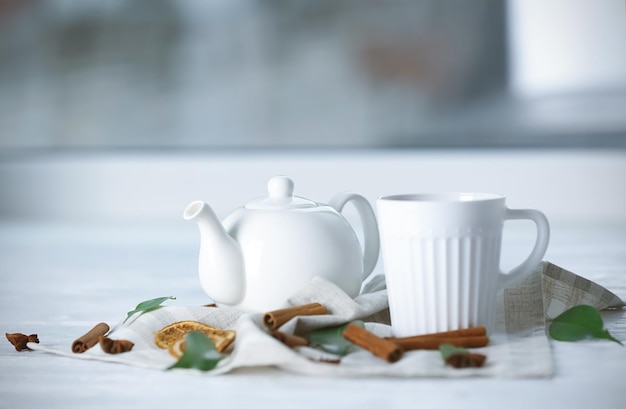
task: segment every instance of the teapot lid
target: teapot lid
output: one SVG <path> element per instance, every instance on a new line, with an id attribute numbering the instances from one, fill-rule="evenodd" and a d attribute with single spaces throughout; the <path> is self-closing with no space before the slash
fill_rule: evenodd
<path id="1" fill-rule="evenodd" d="M 245 209 L 270 209 L 274 210 L 300 208 L 308 208 L 318 206 L 315 202 L 293 195 L 294 183 L 291 179 L 285 176 L 275 176 L 270 179 L 267 186 L 269 196 L 254 200 L 245 205 Z"/>

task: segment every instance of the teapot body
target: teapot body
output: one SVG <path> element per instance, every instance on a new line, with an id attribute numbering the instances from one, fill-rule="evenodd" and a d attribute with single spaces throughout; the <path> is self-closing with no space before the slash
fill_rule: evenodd
<path id="1" fill-rule="evenodd" d="M 250 311 L 266 311 L 283 308 L 289 305 L 289 298 L 308 285 L 314 277 L 320 277 L 334 283 L 350 297 L 359 295 L 362 282 L 374 269 L 379 255 L 379 236 L 376 219 L 373 210 L 365 198 L 355 193 L 343 192 L 332 197 L 328 205 L 318 203 L 293 195 L 293 181 L 285 176 L 275 176 L 268 181 L 268 196 L 256 199 L 235 210 L 221 222 L 209 205 L 201 201 L 189 203 L 183 214 L 184 219 L 197 221 L 200 232 L 199 278 L 203 289 L 217 304 Z M 341 213 L 346 203 L 351 203 L 359 215 L 363 234 L 363 246 L 353 228 Z"/>
<path id="2" fill-rule="evenodd" d="M 245 310 L 256 311 L 267 311 L 288 306 L 287 299 L 303 288 L 316 276 L 321 277 L 334 283 L 351 297 L 358 295 L 361 287 L 363 275 L 363 259 L 361 245 L 352 227 L 343 216 L 330 206 L 318 205 L 318 206 L 286 211 L 282 210 L 258 210 L 241 208 L 237 209 L 223 220 L 224 227 L 229 235 L 240 245 L 244 261 L 246 281 L 246 290 L 243 299 L 235 307 Z"/>

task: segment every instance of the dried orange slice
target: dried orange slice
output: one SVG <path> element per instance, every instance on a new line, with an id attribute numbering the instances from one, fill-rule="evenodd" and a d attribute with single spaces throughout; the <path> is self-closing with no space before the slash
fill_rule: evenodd
<path id="1" fill-rule="evenodd" d="M 187 333 L 197 331 L 202 332 L 208 336 L 213 342 L 218 352 L 223 352 L 234 340 L 237 333 L 233 330 L 228 330 L 218 329 L 197 321 L 180 321 L 164 327 L 155 334 L 155 344 L 160 348 L 169 350 L 170 354 L 176 357 L 180 357 L 184 348 L 184 338 Z"/>
<path id="2" fill-rule="evenodd" d="M 174 358 L 179 359 L 181 358 L 184 353 L 186 345 L 185 340 L 183 339 L 178 339 L 177 341 L 172 344 L 168 347 L 168 351 Z"/>

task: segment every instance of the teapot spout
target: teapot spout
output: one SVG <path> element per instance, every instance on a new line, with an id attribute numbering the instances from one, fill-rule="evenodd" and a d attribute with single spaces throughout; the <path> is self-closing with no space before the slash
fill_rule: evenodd
<path id="1" fill-rule="evenodd" d="M 203 289 L 212 300 L 219 304 L 235 305 L 241 302 L 246 290 L 244 259 L 240 246 L 226 231 L 213 210 L 209 205 L 201 201 L 194 201 L 187 206 L 183 214 L 184 220 L 194 220 L 198 225 L 200 232 L 199 277 Z"/>

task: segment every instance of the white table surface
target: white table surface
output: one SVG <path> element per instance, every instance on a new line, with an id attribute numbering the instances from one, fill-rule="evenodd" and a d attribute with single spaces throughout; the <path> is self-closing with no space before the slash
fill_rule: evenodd
<path id="1" fill-rule="evenodd" d="M 179 406 L 225 408 L 253 407 L 258 408 L 297 405 L 302 408 L 351 407 L 391 408 L 397 407 L 536 408 L 626 408 L 626 348 L 607 341 L 586 341 L 578 343 L 551 342 L 554 352 L 555 374 L 550 378 L 519 379 L 329 378 L 297 375 L 269 368 L 240 370 L 223 376 L 213 377 L 193 371 L 162 372 L 109 363 L 72 359 L 39 352 L 18 352 L 5 340 L 0 343 L 0 408 L 137 407 L 175 407 Z M 68 345 L 98 321 L 116 323 L 140 301 L 159 296 L 176 295 L 178 305 L 199 305 L 207 302 L 196 276 L 197 233 L 191 224 L 169 225 L 94 224 L 3 222 L 0 226 L 0 329 L 4 332 L 37 333 L 42 343 Z M 626 300 L 626 225 L 552 225 L 552 239 L 545 259 L 601 284 Z M 524 230 L 514 230 L 506 238 L 503 266 L 515 264 L 525 251 Z M 603 312 L 607 328 L 618 338 L 626 343 L 626 311 Z"/>

